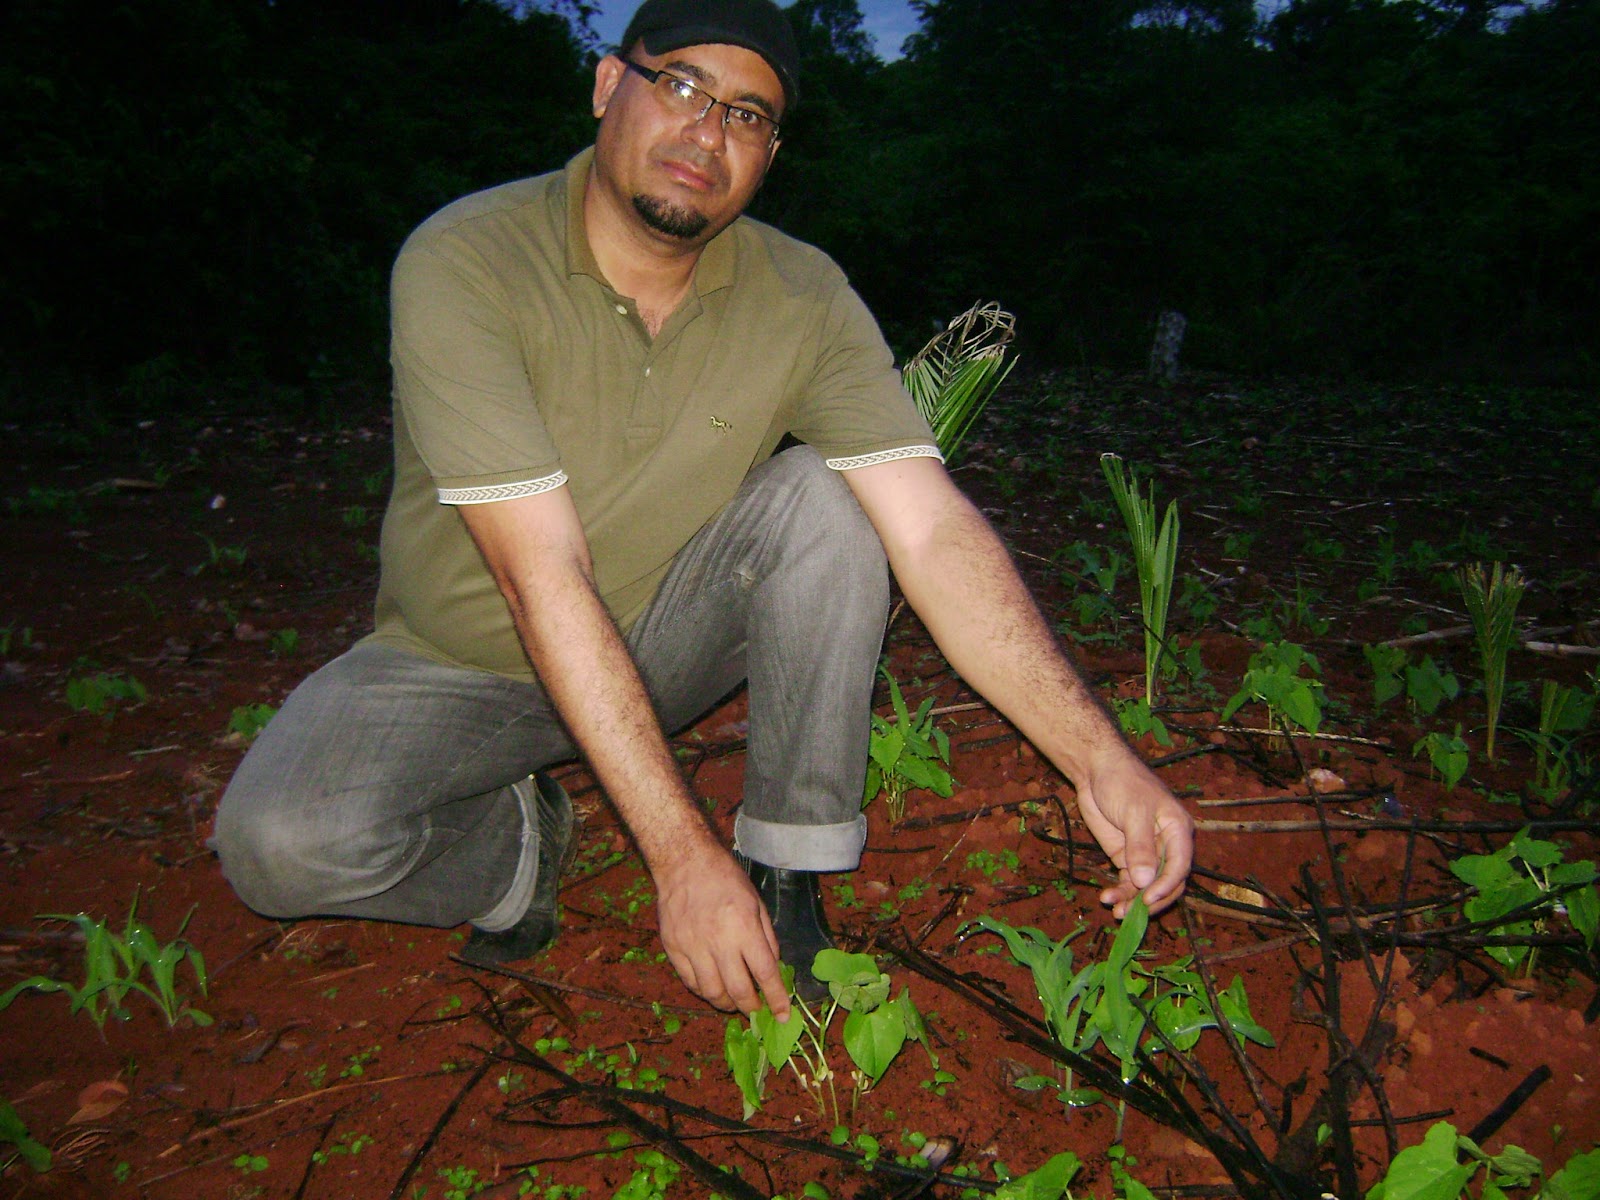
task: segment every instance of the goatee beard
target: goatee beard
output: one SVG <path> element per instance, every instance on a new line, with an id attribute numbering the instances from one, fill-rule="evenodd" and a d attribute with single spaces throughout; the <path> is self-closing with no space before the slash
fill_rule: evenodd
<path id="1" fill-rule="evenodd" d="M 667 236 L 684 240 L 697 239 L 709 225 L 709 218 L 695 210 L 672 205 L 658 198 L 640 194 L 633 197 L 632 202 L 636 211 L 649 227 Z"/>

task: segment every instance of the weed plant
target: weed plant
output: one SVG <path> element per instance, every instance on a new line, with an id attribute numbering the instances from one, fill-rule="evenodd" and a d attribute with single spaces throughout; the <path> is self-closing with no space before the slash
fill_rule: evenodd
<path id="1" fill-rule="evenodd" d="M 954 781 L 947 770 L 949 759 L 948 734 L 936 727 L 931 712 L 935 698 L 927 696 L 914 715 L 909 712 L 900 687 L 886 667 L 880 666 L 880 673 L 888 682 L 893 720 L 872 713 L 868 765 L 863 794 L 863 808 L 881 793 L 892 823 L 898 824 L 904 818 L 907 791 L 923 787 L 944 798 L 953 794 Z"/>
<path id="2" fill-rule="evenodd" d="M 1564 914 L 1584 940 L 1585 949 L 1592 952 L 1600 926 L 1600 898 L 1595 888 L 1596 868 L 1590 860 L 1566 862 L 1563 849 L 1556 843 L 1531 837 L 1529 828 L 1524 828 L 1504 847 L 1492 854 L 1464 856 L 1449 863 L 1452 874 L 1477 890 L 1463 905 L 1463 916 L 1475 924 L 1488 924 L 1505 935 L 1514 936 L 1542 931 L 1552 916 Z M 1532 973 L 1537 949 L 1526 945 L 1486 945 L 1486 953 L 1507 968 Z M 1503 921 L 1516 913 L 1524 915 Z"/>
<path id="3" fill-rule="evenodd" d="M 1364 1200 L 1455 1200 L 1473 1197 L 1468 1186 L 1480 1170 L 1486 1170 L 1478 1200 L 1506 1200 L 1506 1192 L 1532 1190 L 1533 1200 L 1593 1200 L 1600 1195 L 1600 1149 L 1574 1155 L 1560 1171 L 1546 1179 L 1543 1164 L 1537 1157 L 1511 1144 L 1493 1157 L 1445 1121 L 1431 1126 L 1420 1144 L 1403 1150 L 1392 1160 L 1383 1179 L 1367 1192 Z"/>
<path id="4" fill-rule="evenodd" d="M 742 1024 L 738 1017 L 730 1018 L 725 1029 L 725 1060 L 743 1096 L 745 1120 L 762 1106 L 768 1074 L 789 1065 L 801 1085 L 815 1100 L 819 1113 L 839 1124 L 840 1110 L 835 1069 L 829 1059 L 828 1034 L 838 1013 L 844 1013 L 840 1037 L 852 1066 L 851 1110 L 852 1114 L 861 1095 L 879 1081 L 909 1039 L 921 1042 L 935 1069 L 937 1064 L 922 1016 L 905 988 L 891 1001 L 892 982 L 870 955 L 826 949 L 817 954 L 811 968 L 816 978 L 828 984 L 829 996 L 814 1009 L 792 991 L 792 968 L 783 967 L 791 990 L 791 1016 L 780 1024 L 764 1006 Z"/>
<path id="5" fill-rule="evenodd" d="M 1100 1045 L 1116 1059 L 1123 1084 L 1131 1082 L 1168 1046 L 1179 1053 L 1192 1049 L 1205 1029 L 1226 1027 L 1232 1035 L 1267 1046 L 1275 1045 L 1272 1035 L 1253 1019 L 1241 976 L 1216 994 L 1217 1012 L 1189 956 L 1163 966 L 1148 968 L 1136 962 L 1149 922 L 1149 912 L 1141 897 L 1134 898 L 1105 959 L 1075 969 L 1070 943 L 1083 927 L 1057 942 L 1033 927 L 1015 928 L 987 914 L 973 922 L 977 928 L 1001 935 L 1014 960 L 1030 969 L 1051 1035 L 1067 1050 L 1086 1057 Z M 1024 1078 L 1018 1086 L 1032 1089 L 1053 1088 L 1068 1107 L 1101 1101 L 1099 1091 L 1074 1087 L 1069 1071 L 1063 1080 L 1041 1075 Z M 1120 1141 L 1125 1102 L 1119 1102 L 1115 1140 Z M 1160 1031 L 1161 1037 L 1145 1034 L 1150 1026 Z"/>
<path id="6" fill-rule="evenodd" d="M 1268 708 L 1269 724 L 1288 732 L 1291 724 L 1314 734 L 1320 725 L 1323 713 L 1323 691 L 1320 679 L 1321 669 L 1317 658 L 1295 643 L 1285 641 L 1265 644 L 1250 660 L 1239 690 L 1224 706 L 1220 717 L 1223 722 L 1229 721 L 1246 702 L 1263 702 Z"/>

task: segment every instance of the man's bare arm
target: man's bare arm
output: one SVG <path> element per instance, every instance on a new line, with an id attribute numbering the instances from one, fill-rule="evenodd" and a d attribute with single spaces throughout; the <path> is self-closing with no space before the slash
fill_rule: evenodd
<path id="1" fill-rule="evenodd" d="M 670 960 L 686 985 L 715 1006 L 751 1012 L 760 1006 L 757 988 L 781 1020 L 788 1010 L 771 923 L 753 887 L 705 822 L 672 757 L 633 660 L 596 591 L 586 538 L 568 490 L 563 487 L 532 496 L 458 509 L 505 598 L 527 654 L 573 738 L 633 834 L 656 886 L 661 937 Z"/>
<path id="2" fill-rule="evenodd" d="M 1181 897 L 1191 860 L 1193 824 L 1183 807 L 1132 751 L 1061 650 L 996 534 L 934 458 L 911 458 L 848 471 L 843 474 L 882 539 L 900 587 L 955 670 L 1002 713 L 1075 784 L 1085 822 L 1120 870 L 1120 882 L 1100 895 L 1120 918 L 1139 891 L 1155 912 Z"/>

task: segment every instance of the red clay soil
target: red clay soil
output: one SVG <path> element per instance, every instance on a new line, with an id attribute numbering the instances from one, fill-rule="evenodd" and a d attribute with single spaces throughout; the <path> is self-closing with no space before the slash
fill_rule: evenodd
<path id="1" fill-rule="evenodd" d="M 984 1189 L 1070 1149 L 1086 1162 L 1074 1193 L 1109 1196 L 1114 1105 L 1067 1109 L 1050 1092 L 1018 1090 L 1015 1080 L 1053 1069 L 1001 1002 L 950 982 L 974 977 L 1029 1017 L 1041 1013 L 1030 979 L 993 936 L 963 934 L 980 913 L 1063 937 L 1083 921 L 1078 961 L 1105 954 L 1115 926 L 1093 901 L 1107 868 L 1075 813 L 1073 788 L 951 674 L 914 617 L 897 615 L 887 644 L 910 703 L 935 696 L 959 786 L 948 800 L 917 792 L 898 828 L 875 802 L 863 868 L 826 897 L 846 947 L 873 950 L 926 1014 L 941 1072 L 914 1046 L 852 1108 L 844 1088 L 845 1146 L 792 1075 L 775 1079 L 748 1125 L 722 1057 L 726 1019 L 685 992 L 660 953 L 650 887 L 626 834 L 580 764 L 559 771 L 583 818 L 579 857 L 564 886 L 565 931 L 518 979 L 455 962 L 464 932 L 342 920 L 264 921 L 234 899 L 205 843 L 219 793 L 244 748 L 229 720 L 240 705 L 278 704 L 297 680 L 360 636 L 369 618 L 388 434 L 381 416 L 335 428 L 213 412 L 205 422 L 151 422 L 87 442 L 52 430 L 7 430 L 0 706 L 0 990 L 33 975 L 80 981 L 83 943 L 43 913 L 88 913 L 119 929 L 131 905 L 163 941 L 182 935 L 205 954 L 207 994 L 180 968 L 178 989 L 214 1023 L 168 1025 L 144 996 L 99 1030 L 62 995 L 27 991 L 0 1014 L 0 1094 L 54 1158 L 46 1174 L 14 1161 L 0 1182 L 5 1195 L 204 1197 L 610 1196 L 662 1147 L 686 1164 L 668 1196 L 709 1196 L 694 1159 L 735 1169 L 752 1195 L 905 1196 L 889 1159 L 943 1137 Z M 1268 1157 L 1341 1184 L 1316 1127 L 1343 1123 L 1316 1106 L 1339 1063 L 1363 1189 L 1383 1171 L 1390 1134 L 1409 1145 L 1439 1118 L 1470 1130 L 1537 1070 L 1549 1075 L 1486 1142 L 1519 1144 L 1554 1166 L 1599 1138 L 1592 965 L 1569 946 L 1543 949 L 1532 975 L 1507 974 L 1475 947 L 1421 945 L 1459 920 L 1460 889 L 1443 862 L 1502 844 L 1525 814 L 1482 793 L 1523 791 L 1532 770 L 1526 745 L 1505 735 L 1499 764 L 1483 764 L 1476 694 L 1417 725 L 1397 701 L 1375 716 L 1360 642 L 1396 634 L 1410 612 L 1449 628 L 1460 604 L 1419 576 L 1357 601 L 1374 511 L 1351 515 L 1365 493 L 1310 486 L 1302 467 L 1273 462 L 1220 385 L 1149 396 L 1132 386 L 1077 392 L 1047 411 L 1018 400 L 990 421 L 1010 435 L 976 447 L 959 477 L 1013 544 L 1054 620 L 1081 591 L 1057 552 L 1073 540 L 1121 544 L 1104 510 L 1097 452 L 1114 447 L 1151 469 L 1186 518 L 1180 573 L 1203 572 L 1223 604 L 1202 632 L 1176 620 L 1210 672 L 1163 713 L 1174 744 L 1138 743 L 1202 822 L 1191 901 L 1151 926 L 1152 962 L 1199 954 L 1220 988 L 1242 975 L 1254 1015 L 1278 1044 L 1248 1049 L 1250 1080 L 1214 1031 L 1193 1052 L 1216 1090 L 1180 1089 L 1209 1129 L 1226 1129 L 1223 1109 Z M 1595 606 L 1593 535 L 1539 517 L 1540 467 L 1517 463 L 1469 478 L 1457 509 L 1389 495 L 1390 528 L 1453 533 L 1512 521 L 1525 569 L 1549 585 L 1530 593 L 1530 615 L 1550 625 Z M 1285 744 L 1237 728 L 1264 724 L 1250 706 L 1225 730 L 1217 717 L 1255 643 L 1227 625 L 1293 591 L 1297 572 L 1316 580 L 1331 628 L 1293 635 L 1319 653 L 1332 706 L 1323 737 Z M 719 829 L 730 829 L 742 778 L 743 698 L 736 697 L 679 741 L 684 766 Z M 1129 1109 L 1123 1139 L 1144 1183 L 1228 1195 L 1230 1173 L 1195 1139 Z M 1131 576 L 1119 588 L 1120 634 L 1078 648 L 1085 673 L 1107 696 L 1142 690 L 1142 653 L 1130 634 Z M 1448 793 L 1410 751 L 1420 732 L 1459 722 L 1475 750 L 1470 778 Z M 147 693 L 96 715 L 66 704 L 66 681 L 105 673 L 136 677 Z M 1579 683 L 1593 658 L 1516 654 L 1513 678 Z M 1467 682 L 1478 678 L 1467 637 L 1426 644 Z M 1558 831 L 1570 858 L 1594 858 L 1593 822 Z M 1228 453 L 1201 475 L 1188 442 L 1220 438 Z M 1267 503 L 1248 519 L 1227 507 L 1236 487 L 1258 487 Z M 1346 542 L 1344 559 L 1307 557 L 1311 530 Z M 1503 823 L 1504 830 L 1418 831 L 1411 820 Z M 848 1158 L 873 1134 L 884 1156 L 871 1174 Z M 1350 451 L 1357 462 L 1406 437 L 1388 430 Z M 1297 442 L 1308 457 L 1334 459 L 1333 434 Z M 1225 537 L 1254 530 L 1248 559 L 1225 554 Z M 1396 455 L 1409 471 L 1433 453 L 1412 443 Z M 1191 436 L 1179 416 L 1213 426 Z"/>

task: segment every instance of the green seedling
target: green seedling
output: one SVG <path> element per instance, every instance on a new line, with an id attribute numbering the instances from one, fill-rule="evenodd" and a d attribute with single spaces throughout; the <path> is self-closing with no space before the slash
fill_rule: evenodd
<path id="1" fill-rule="evenodd" d="M 297 651 L 300 640 L 297 630 L 291 626 L 271 632 L 267 641 L 267 647 L 272 656 L 281 658 L 291 656 Z"/>
<path id="2" fill-rule="evenodd" d="M 238 735 L 247 741 L 254 741 L 276 714 L 277 708 L 264 702 L 234 707 L 228 725 L 229 733 Z"/>
<path id="3" fill-rule="evenodd" d="M 227 571 L 242 566 L 247 558 L 247 551 L 244 547 L 220 544 L 205 534 L 197 534 L 206 543 L 208 557 L 205 561 L 189 569 L 189 575 L 197 576 L 209 568 Z"/>
<path id="4" fill-rule="evenodd" d="M 1135 962 L 1150 920 L 1142 897 L 1134 898 L 1106 958 L 1075 969 L 1070 942 L 1083 931 L 1082 925 L 1057 943 L 1033 927 L 1014 928 L 990 916 L 980 916 L 974 925 L 1002 937 L 1014 960 L 1030 969 L 1050 1032 L 1065 1049 L 1086 1056 L 1102 1045 L 1117 1061 L 1121 1079 L 1127 1084 L 1169 1044 L 1180 1053 L 1192 1049 L 1205 1029 L 1226 1027 L 1233 1036 L 1268 1046 L 1275 1044 L 1271 1034 L 1253 1019 L 1241 976 L 1217 994 L 1219 1018 L 1189 957 L 1149 969 Z M 1095 1089 L 1075 1088 L 1069 1070 L 1062 1081 L 1043 1075 L 1024 1078 L 1018 1086 L 1030 1089 L 1052 1088 L 1069 1107 L 1098 1102 L 1103 1098 Z M 1119 1103 L 1116 1139 L 1120 1140 L 1124 1105 Z M 1163 1036 L 1145 1033 L 1152 1024 Z"/>
<path id="5" fill-rule="evenodd" d="M 23 650 L 36 650 L 42 645 L 34 639 L 32 626 L 18 626 L 17 621 L 12 622 L 0 628 L 0 658 L 9 657 L 14 647 Z"/>
<path id="6" fill-rule="evenodd" d="M 1486 717 L 1485 755 L 1492 762 L 1494 758 L 1495 736 L 1505 689 L 1507 657 L 1515 638 L 1515 612 L 1527 584 L 1518 569 L 1497 562 L 1487 571 L 1482 563 L 1473 563 L 1461 569 L 1458 578 L 1462 596 L 1474 629 L 1483 670 Z"/>
<path id="7" fill-rule="evenodd" d="M 1077 564 L 1077 571 L 1067 567 L 1066 573 L 1074 583 L 1091 582 L 1095 590 L 1078 592 L 1071 602 L 1079 627 L 1084 628 L 1115 617 L 1116 609 L 1112 599 L 1121 573 L 1126 565 L 1126 558 L 1113 548 L 1105 548 L 1103 562 L 1101 550 L 1080 539 L 1066 547 L 1063 553 Z"/>
<path id="8" fill-rule="evenodd" d="M 633 1157 L 638 1166 L 630 1178 L 613 1195 L 612 1200 L 663 1200 L 681 1172 L 679 1163 L 655 1149 L 634 1151 Z"/>
<path id="9" fill-rule="evenodd" d="M 1153 482 L 1148 495 L 1141 495 L 1138 484 L 1118 455 L 1102 454 L 1101 467 L 1127 528 L 1139 582 L 1141 612 L 1144 630 L 1146 699 L 1153 705 L 1155 676 L 1164 656 L 1171 657 L 1164 643 L 1168 609 L 1171 601 L 1179 536 L 1179 519 L 1175 502 L 1169 502 L 1158 529 L 1155 516 L 1156 508 Z"/>
<path id="10" fill-rule="evenodd" d="M 87 515 L 80 493 L 71 489 L 39 487 L 35 485 L 29 487 L 22 497 L 9 497 L 6 501 L 7 512 L 11 517 L 61 515 L 74 524 L 83 522 Z"/>
<path id="11" fill-rule="evenodd" d="M 1187 615 L 1190 622 L 1196 629 L 1204 627 L 1221 606 L 1220 597 L 1200 579 L 1194 576 L 1184 576 L 1179 582 L 1179 593 L 1177 601 L 1180 609 Z"/>
<path id="12" fill-rule="evenodd" d="M 1228 701 L 1221 714 L 1222 721 L 1229 721 L 1245 703 L 1256 701 L 1264 703 L 1268 708 L 1269 722 L 1287 732 L 1292 724 L 1314 734 L 1320 725 L 1323 711 L 1321 669 L 1317 658 L 1294 642 L 1266 643 L 1250 660 L 1239 691 Z M 1301 671 L 1310 671 L 1309 677 Z"/>
<path id="13" fill-rule="evenodd" d="M 101 672 L 91 675 L 69 677 L 65 686 L 65 701 L 76 712 L 86 712 L 98 716 L 107 714 L 117 705 L 124 702 L 135 704 L 143 703 L 148 695 L 146 688 L 135 678 L 119 672 Z"/>
<path id="14" fill-rule="evenodd" d="M 20 1158 L 36 1173 L 43 1173 L 51 1170 L 52 1158 L 50 1149 L 32 1137 L 26 1125 L 9 1101 L 0 1099 L 0 1144 L 8 1145 L 15 1148 L 15 1154 L 8 1158 L 0 1158 L 0 1171 L 7 1169 L 16 1158 Z"/>
<path id="15" fill-rule="evenodd" d="M 1600 1195 L 1600 1149 L 1574 1155 L 1560 1171 L 1546 1179 L 1542 1161 L 1519 1147 L 1508 1145 L 1498 1154 L 1491 1156 L 1445 1121 L 1431 1126 L 1420 1144 L 1403 1150 L 1392 1160 L 1384 1177 L 1366 1193 L 1365 1200 L 1454 1200 L 1474 1197 L 1468 1186 L 1481 1168 L 1486 1172 L 1476 1200 L 1505 1200 L 1507 1190 L 1537 1189 L 1534 1200 L 1593 1200 Z"/>
<path id="16" fill-rule="evenodd" d="M 993 303 L 975 305 L 953 320 L 908 362 L 902 372 L 903 383 L 932 430 L 939 449 L 948 462 L 954 462 L 958 450 L 985 406 L 1017 361 L 1007 361 L 1007 348 L 1015 333 L 1015 318 Z"/>
<path id="17" fill-rule="evenodd" d="M 109 1016 L 123 1021 L 130 1017 L 122 1002 L 131 993 L 143 994 L 157 1006 L 170 1028 L 185 1016 L 198 1026 L 210 1025 L 213 1018 L 192 1006 L 177 988 L 178 968 L 187 961 L 202 996 L 206 993 L 207 978 L 203 955 L 181 936 L 195 909 L 185 917 L 174 940 L 163 944 L 137 917 L 137 893 L 119 936 L 103 922 L 81 914 L 45 914 L 40 919 L 76 924 L 85 939 L 85 978 L 81 987 L 40 975 L 23 980 L 0 995 L 0 1010 L 4 1010 L 22 993 L 29 990 L 67 995 L 71 1013 L 86 1012 L 100 1029 Z"/>
<path id="18" fill-rule="evenodd" d="M 1149 701 L 1142 697 L 1113 699 L 1112 706 L 1123 732 L 1131 737 L 1140 737 L 1148 734 L 1153 735 L 1158 744 L 1168 747 L 1172 745 L 1171 737 L 1164 723 L 1151 709 Z"/>
<path id="19" fill-rule="evenodd" d="M 1068 1186 L 1081 1167 L 1081 1162 L 1074 1153 L 1067 1151 L 1056 1155 L 1034 1171 L 1006 1180 L 994 1194 L 998 1200 L 1061 1200 L 1072 1197 Z"/>
<path id="20" fill-rule="evenodd" d="M 1402 647 L 1380 645 L 1363 645 L 1363 654 L 1373 672 L 1374 678 L 1373 688 L 1374 704 L 1380 707 L 1404 693 L 1402 674 L 1407 665 L 1408 655 Z"/>
<path id="21" fill-rule="evenodd" d="M 1555 804 L 1569 791 L 1575 776 L 1587 776 L 1593 768 L 1576 749 L 1577 736 L 1586 730 L 1592 718 L 1596 702 L 1596 694 L 1546 680 L 1542 689 L 1538 730 L 1511 730 L 1535 749 L 1535 773 L 1529 789 L 1547 804 Z"/>
<path id="22" fill-rule="evenodd" d="M 882 794 L 892 822 L 898 824 L 904 817 L 907 791 L 918 788 L 928 789 L 943 798 L 953 794 L 954 781 L 946 769 L 949 761 L 949 742 L 946 733 L 936 727 L 931 712 L 934 701 L 932 695 L 925 699 L 914 715 L 909 712 L 897 682 L 883 666 L 879 672 L 888 681 L 893 720 L 872 713 L 869 749 L 869 759 L 863 794 L 863 807 Z"/>
<path id="23" fill-rule="evenodd" d="M 1432 769 L 1439 777 L 1447 790 L 1453 790 L 1465 775 L 1470 765 L 1470 750 L 1461 735 L 1461 725 L 1457 722 L 1453 736 L 1438 731 L 1430 732 L 1415 743 L 1412 751 L 1414 758 L 1426 753 Z"/>
<path id="24" fill-rule="evenodd" d="M 1285 597 L 1280 600 L 1279 610 L 1283 625 L 1290 629 L 1302 630 L 1314 637 L 1326 635 L 1332 623 L 1326 618 L 1316 615 L 1313 606 L 1322 601 L 1323 595 L 1318 589 L 1307 587 L 1297 575 L 1293 598 Z"/>
<path id="25" fill-rule="evenodd" d="M 1463 905 L 1463 915 L 1474 924 L 1489 924 L 1508 936 L 1528 934 L 1544 929 L 1550 916 L 1564 914 L 1584 940 L 1586 949 L 1592 951 L 1600 928 L 1600 897 L 1595 888 L 1596 868 L 1591 861 L 1564 862 L 1564 850 L 1554 842 L 1532 838 L 1524 827 L 1509 844 L 1493 854 L 1465 856 L 1449 863 L 1452 874 L 1477 890 Z M 1526 974 L 1532 971 L 1537 953 L 1529 946 L 1495 945 L 1484 947 L 1489 955 L 1509 969 L 1524 966 Z M 1509 922 L 1501 919 L 1519 911 L 1525 914 Z"/>
<path id="26" fill-rule="evenodd" d="M 1415 713 L 1423 715 L 1432 715 L 1444 702 L 1453 700 L 1459 695 L 1460 685 L 1456 676 L 1447 669 L 1441 669 L 1430 656 L 1424 656 L 1420 663 L 1406 665 L 1403 671 L 1405 694 Z"/>
<path id="27" fill-rule="evenodd" d="M 792 968 L 783 966 L 793 1002 L 789 1019 L 780 1024 L 765 1006 L 750 1016 L 746 1025 L 736 1017 L 728 1021 L 725 1033 L 725 1060 L 743 1096 L 746 1120 L 762 1106 L 768 1074 L 788 1066 L 822 1113 L 839 1123 L 840 1109 L 835 1070 L 829 1059 L 828 1034 L 838 1013 L 845 1013 L 840 1037 L 852 1066 L 851 1113 L 861 1096 L 880 1080 L 909 1039 L 921 1042 L 935 1069 L 937 1065 L 921 1013 L 904 987 L 897 998 L 891 999 L 892 982 L 869 954 L 850 954 L 831 948 L 817 953 L 811 968 L 816 978 L 828 984 L 830 994 L 814 1009 L 792 992 Z"/>

